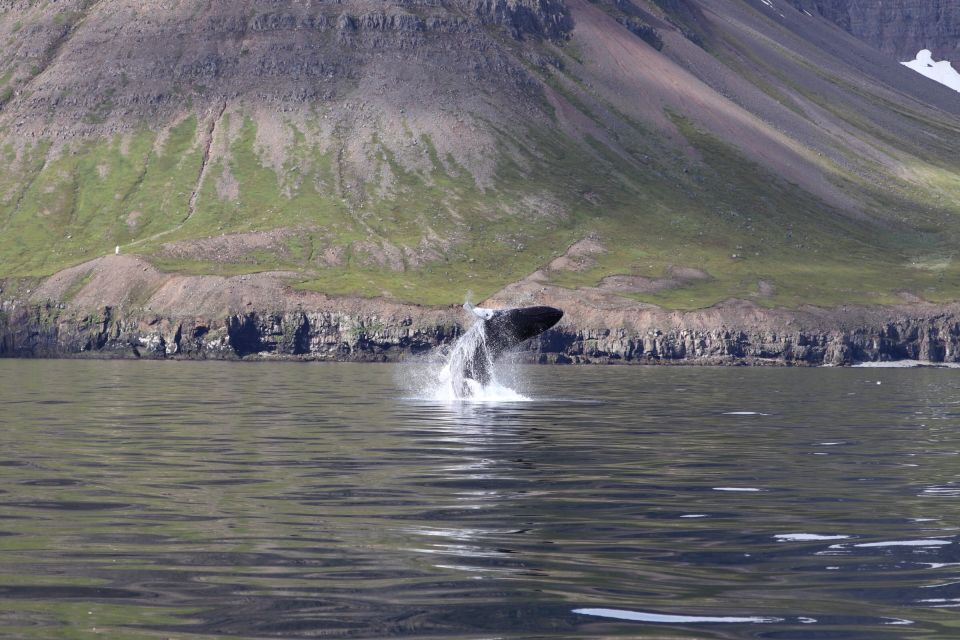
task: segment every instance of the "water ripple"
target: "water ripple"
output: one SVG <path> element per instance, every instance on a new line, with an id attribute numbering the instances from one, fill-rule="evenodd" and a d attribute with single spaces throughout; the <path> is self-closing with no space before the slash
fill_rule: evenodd
<path id="1" fill-rule="evenodd" d="M 124 637 L 381 638 L 600 637 L 889 639 L 952 636 L 952 613 L 960 601 L 956 455 L 960 450 L 960 418 L 952 412 L 959 384 L 948 371 L 924 369 L 863 371 L 541 367 L 516 369 L 527 402 L 445 405 L 403 397 L 408 368 L 389 366 L 198 363 L 0 361 L 0 625 L 11 638 L 85 637 Z"/>

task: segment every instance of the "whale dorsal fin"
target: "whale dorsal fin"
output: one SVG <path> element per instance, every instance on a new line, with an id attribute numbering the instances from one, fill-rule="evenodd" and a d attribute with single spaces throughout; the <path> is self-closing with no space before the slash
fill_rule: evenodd
<path id="1" fill-rule="evenodd" d="M 480 318 L 486 320 L 493 318 L 497 311 L 491 309 L 487 309 L 476 307 L 468 302 L 463 304 L 463 308 L 468 311 Z"/>

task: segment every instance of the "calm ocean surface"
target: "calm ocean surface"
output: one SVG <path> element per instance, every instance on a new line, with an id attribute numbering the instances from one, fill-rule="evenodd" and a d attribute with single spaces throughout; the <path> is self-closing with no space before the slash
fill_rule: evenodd
<path id="1" fill-rule="evenodd" d="M 960 638 L 960 372 L 947 370 L 538 367 L 519 368 L 521 389 L 532 401 L 451 406 L 416 399 L 410 367 L 387 365 L 0 360 L 0 637 L 8 638 L 600 638 Z"/>

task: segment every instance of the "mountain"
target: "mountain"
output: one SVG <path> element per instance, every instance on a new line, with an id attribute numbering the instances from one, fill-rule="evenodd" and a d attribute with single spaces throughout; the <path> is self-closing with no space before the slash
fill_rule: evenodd
<path id="1" fill-rule="evenodd" d="M 133 0 L 6 1 L 0 7 L 0 273 L 7 312 L 37 305 L 60 318 L 101 318 L 88 309 L 110 307 L 112 320 L 201 313 L 210 316 L 287 308 L 293 299 L 321 306 L 349 296 L 396 304 L 446 305 L 508 292 L 518 301 L 552 290 L 563 298 L 696 311 L 735 298 L 761 308 L 951 302 L 960 298 L 960 267 L 954 259 L 960 228 L 960 97 L 848 33 L 856 3 L 771 0 L 422 0 L 403 2 L 292 0 L 187 1 L 147 7 Z"/>
<path id="2" fill-rule="evenodd" d="M 856 0 L 795 0 L 794 5 L 801 10 L 825 17 L 852 34 L 884 52 L 896 57 L 902 61 L 912 60 L 918 51 L 925 49 L 931 50 L 936 60 L 950 60 L 956 68 L 960 68 L 960 0 L 886 0 L 882 2 L 864 2 Z"/>

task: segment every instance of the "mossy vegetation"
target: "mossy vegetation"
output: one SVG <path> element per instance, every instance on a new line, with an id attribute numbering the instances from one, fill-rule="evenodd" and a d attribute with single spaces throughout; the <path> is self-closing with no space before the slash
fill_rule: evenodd
<path id="1" fill-rule="evenodd" d="M 12 183 L 18 176 L 22 183 L 22 192 L 0 204 L 0 220 L 4 220 L 0 243 L 0 255 L 4 256 L 2 276 L 45 275 L 94 257 L 112 252 L 114 247 L 178 223 L 186 211 L 190 190 L 198 172 L 200 159 L 197 151 L 193 150 L 196 120 L 191 118 L 173 127 L 161 145 L 154 134 L 144 131 L 125 137 L 117 136 L 110 140 L 97 142 L 89 141 L 56 150 L 41 145 L 23 150 L 19 161 L 12 157 L 12 168 L 6 179 Z"/>
<path id="2" fill-rule="evenodd" d="M 611 251 L 596 257 L 596 265 L 589 270 L 554 274 L 554 282 L 566 286 L 589 286 L 614 273 L 655 279 L 666 277 L 671 266 L 697 267 L 712 277 L 651 293 L 626 294 L 638 299 L 672 308 L 688 309 L 706 307 L 731 297 L 753 299 L 759 304 L 779 306 L 861 304 L 886 304 L 903 301 L 899 294 L 907 291 L 928 299 L 942 301 L 960 297 L 960 283 L 946 275 L 952 264 L 942 257 L 948 236 L 906 224 L 892 232 L 890 224 L 862 219 L 830 207 L 743 157 L 741 153 L 674 114 L 673 121 L 703 159 L 690 173 L 672 177 L 683 187 L 669 194 L 659 193 L 658 214 L 641 219 L 631 208 L 613 209 L 622 216 L 600 221 L 598 232 L 606 239 Z M 917 254 L 931 252 L 940 258 L 925 262 Z M 761 280 L 769 285 L 766 292 L 759 291 Z M 929 271 L 918 268 L 916 264 L 931 264 Z"/>

